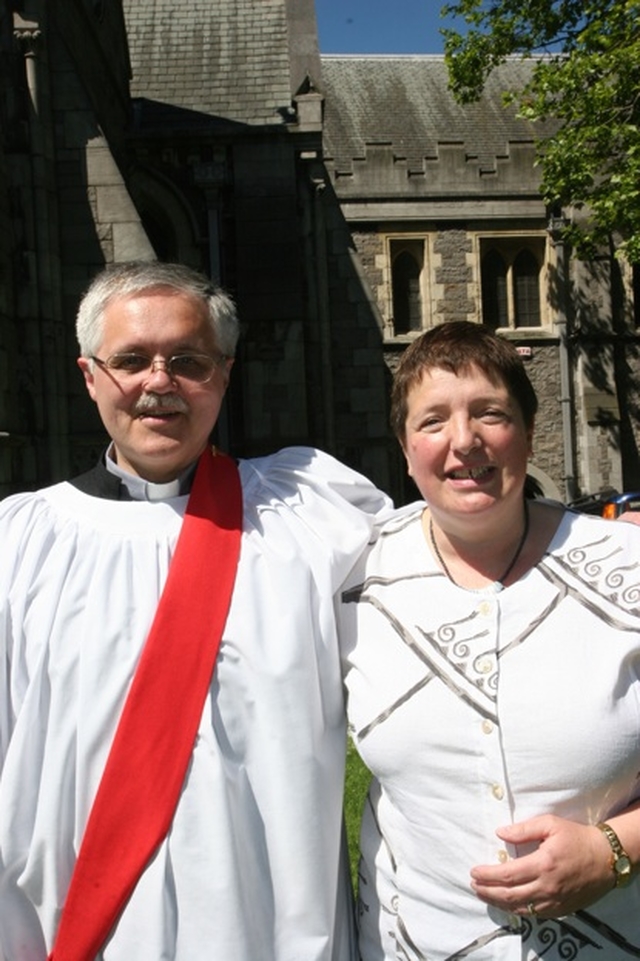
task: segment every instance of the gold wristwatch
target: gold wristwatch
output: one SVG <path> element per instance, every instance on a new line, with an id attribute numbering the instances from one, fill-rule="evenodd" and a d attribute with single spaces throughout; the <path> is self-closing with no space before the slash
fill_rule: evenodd
<path id="1" fill-rule="evenodd" d="M 631 881 L 631 862 L 629 856 L 624 850 L 618 837 L 614 830 L 606 823 L 600 822 L 596 826 L 604 834 L 608 841 L 612 851 L 611 865 L 615 878 L 615 887 L 624 887 Z"/>

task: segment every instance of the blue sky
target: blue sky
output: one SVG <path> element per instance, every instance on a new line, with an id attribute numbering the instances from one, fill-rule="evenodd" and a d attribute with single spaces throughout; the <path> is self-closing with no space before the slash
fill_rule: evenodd
<path id="1" fill-rule="evenodd" d="M 443 53 L 443 42 L 438 30 L 446 23 L 440 17 L 440 12 L 445 0 L 315 0 L 320 49 L 321 53 L 432 53 Z M 448 25 L 460 28 L 462 23 L 449 21 Z"/>

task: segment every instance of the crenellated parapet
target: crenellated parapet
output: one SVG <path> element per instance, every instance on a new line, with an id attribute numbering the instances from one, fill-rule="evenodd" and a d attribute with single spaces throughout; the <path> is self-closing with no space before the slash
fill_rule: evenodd
<path id="1" fill-rule="evenodd" d="M 438 142 L 432 152 L 425 153 L 420 160 L 411 162 L 393 143 L 364 143 L 364 154 L 349 158 L 332 156 L 330 150 L 325 150 L 325 163 L 339 198 L 346 200 L 357 197 L 416 198 L 433 196 L 507 194 L 511 197 L 520 194 L 530 195 L 538 192 L 540 180 L 538 170 L 534 165 L 536 144 L 530 142 L 512 142 L 501 145 L 492 158 L 472 153 L 465 142 Z"/>

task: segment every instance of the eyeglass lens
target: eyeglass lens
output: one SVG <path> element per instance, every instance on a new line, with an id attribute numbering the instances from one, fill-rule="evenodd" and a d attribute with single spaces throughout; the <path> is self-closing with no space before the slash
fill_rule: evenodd
<path id="1" fill-rule="evenodd" d="M 96 360 L 117 374 L 136 375 L 158 366 L 164 367 L 171 378 L 180 378 L 200 382 L 208 380 L 212 375 L 215 368 L 221 359 L 204 354 L 188 354 L 176 355 L 165 360 L 158 360 L 143 354 L 131 353 L 117 353 L 112 355 L 105 361 Z"/>

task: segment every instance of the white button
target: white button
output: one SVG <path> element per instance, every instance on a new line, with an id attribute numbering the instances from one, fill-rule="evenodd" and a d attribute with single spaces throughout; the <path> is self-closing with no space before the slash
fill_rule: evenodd
<path id="1" fill-rule="evenodd" d="M 509 861 L 509 857 L 508 852 L 504 849 L 500 849 L 497 856 L 500 863 L 505 863 Z"/>
<path id="2" fill-rule="evenodd" d="M 504 797 L 504 790 L 502 786 L 498 784 L 494 784 L 491 789 L 494 797 L 498 800 L 502 800 Z"/>
<path id="3" fill-rule="evenodd" d="M 492 605 L 489 601 L 484 601 L 479 604 L 478 609 L 478 613 L 483 616 L 487 616 L 491 614 L 492 610 Z"/>
<path id="4" fill-rule="evenodd" d="M 479 659 L 476 666 L 478 671 L 483 674 L 489 674 L 493 669 L 493 659 L 487 656 Z"/>
<path id="5" fill-rule="evenodd" d="M 488 735 L 492 733 L 494 729 L 494 726 L 492 722 L 486 719 L 484 719 L 482 723 L 482 731 Z"/>

